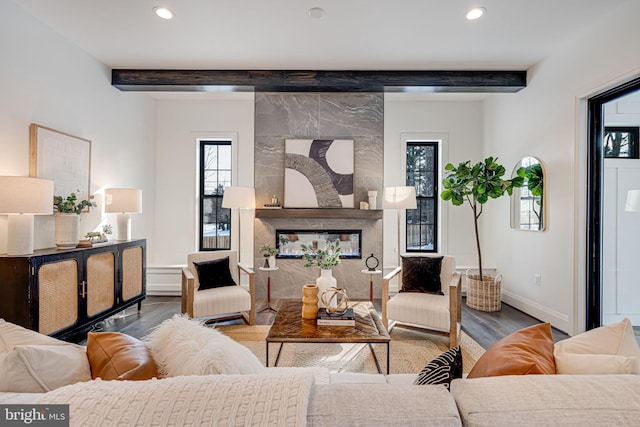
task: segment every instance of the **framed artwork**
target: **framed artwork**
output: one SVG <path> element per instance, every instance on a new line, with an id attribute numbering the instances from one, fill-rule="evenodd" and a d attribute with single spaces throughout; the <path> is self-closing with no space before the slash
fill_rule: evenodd
<path id="1" fill-rule="evenodd" d="M 74 191 L 77 195 L 79 200 L 88 200 L 90 193 L 90 175 L 91 141 L 49 128 L 35 124 L 30 124 L 30 176 L 54 181 L 54 195 L 65 197 Z"/>
<path id="2" fill-rule="evenodd" d="M 603 145 L 605 158 L 617 158 L 640 159 L 640 150 L 638 145 L 639 133 L 639 127 L 605 127 L 603 138 Z"/>
<path id="3" fill-rule="evenodd" d="M 286 139 L 285 144 L 284 208 L 354 208 L 354 141 L 345 139 Z"/>

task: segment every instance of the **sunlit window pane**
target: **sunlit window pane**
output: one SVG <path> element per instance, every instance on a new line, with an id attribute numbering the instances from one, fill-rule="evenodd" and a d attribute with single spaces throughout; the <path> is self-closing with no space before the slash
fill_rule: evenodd
<path id="1" fill-rule="evenodd" d="M 222 207 L 222 200 L 225 187 L 231 185 L 231 141 L 201 141 L 200 150 L 201 161 L 200 166 L 200 222 L 199 232 L 200 250 L 230 249 L 231 221 L 230 210 Z"/>
<path id="2" fill-rule="evenodd" d="M 406 252 L 434 252 L 438 250 L 436 241 L 437 219 L 438 178 L 437 163 L 437 142 L 427 141 L 415 142 L 407 142 L 406 157 L 406 185 L 415 186 L 417 198 L 417 209 L 406 210 Z"/>

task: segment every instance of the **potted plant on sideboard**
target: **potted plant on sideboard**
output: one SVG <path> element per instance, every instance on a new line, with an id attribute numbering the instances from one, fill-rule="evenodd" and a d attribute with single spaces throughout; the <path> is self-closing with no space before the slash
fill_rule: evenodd
<path id="1" fill-rule="evenodd" d="M 88 199 L 78 201 L 76 193 L 72 192 L 66 198 L 62 196 L 54 196 L 53 201 L 53 205 L 55 216 L 55 243 L 58 248 L 64 249 L 76 247 L 79 241 L 79 223 L 80 215 L 85 207 L 97 207 L 93 200 L 94 196 L 90 195 Z"/>
<path id="2" fill-rule="evenodd" d="M 457 167 L 450 163 L 445 166 L 446 175 L 443 181 L 444 189 L 441 194 L 441 198 L 446 201 L 450 201 L 454 206 L 460 206 L 467 202 L 471 208 L 473 215 L 478 261 L 478 275 L 467 273 L 467 306 L 482 311 L 499 311 L 501 307 L 500 290 L 501 280 L 500 276 L 493 277 L 483 274 L 482 257 L 479 233 L 478 220 L 482 213 L 484 204 L 490 199 L 497 199 L 506 193 L 511 195 L 514 187 L 521 187 L 524 181 L 523 177 L 517 176 L 510 180 L 502 179 L 507 170 L 501 165 L 497 163 L 497 158 L 487 157 L 484 161 L 471 165 L 470 161 L 460 163 Z"/>

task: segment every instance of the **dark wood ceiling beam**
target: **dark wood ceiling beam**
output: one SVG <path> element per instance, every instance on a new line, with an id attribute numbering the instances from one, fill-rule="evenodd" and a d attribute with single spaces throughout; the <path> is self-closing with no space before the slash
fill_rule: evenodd
<path id="1" fill-rule="evenodd" d="M 516 92 L 526 87 L 526 71 L 380 71 L 270 70 L 155 70 L 113 69 L 112 74 L 112 85 L 123 91 L 192 91 L 197 92 L 220 91 L 294 92 Z"/>

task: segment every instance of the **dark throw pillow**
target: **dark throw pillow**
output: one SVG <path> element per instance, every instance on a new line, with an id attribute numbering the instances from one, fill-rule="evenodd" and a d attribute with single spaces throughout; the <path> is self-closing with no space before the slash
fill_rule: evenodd
<path id="1" fill-rule="evenodd" d="M 402 257 L 402 286 L 399 292 L 409 292 L 430 293 L 440 295 L 444 295 L 441 289 L 441 283 L 440 278 L 441 266 L 443 257 L 431 257 L 418 256 L 414 257 Z"/>
<path id="2" fill-rule="evenodd" d="M 219 259 L 200 262 L 193 262 L 196 268 L 200 285 L 198 290 L 203 290 L 227 286 L 233 286 L 237 285 L 230 273 L 229 264 L 229 257 Z"/>
<path id="3" fill-rule="evenodd" d="M 463 367 L 462 354 L 459 346 L 446 351 L 430 362 L 422 369 L 414 383 L 416 385 L 444 385 L 449 390 L 452 379 L 462 378 Z"/>

